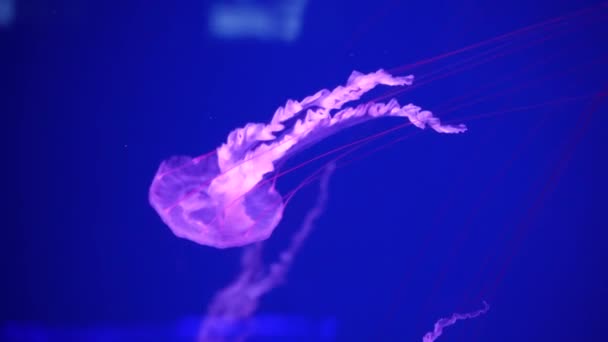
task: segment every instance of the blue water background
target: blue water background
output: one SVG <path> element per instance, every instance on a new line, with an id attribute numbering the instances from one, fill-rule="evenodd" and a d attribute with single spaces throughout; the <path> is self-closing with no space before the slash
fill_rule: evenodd
<path id="1" fill-rule="evenodd" d="M 83 2 L 65 1 L 18 4 L 13 26 L 4 30 L 12 53 L 4 56 L 15 79 L 16 116 L 8 115 L 5 166 L 10 175 L 4 180 L 8 194 L 3 235 L 2 320 L 5 327 L 20 321 L 46 327 L 158 325 L 201 314 L 215 291 L 228 283 L 238 270 L 238 249 L 220 251 L 176 238 L 148 204 L 147 190 L 161 160 L 177 154 L 198 155 L 217 147 L 231 130 L 248 122 L 264 122 L 289 98 L 301 99 L 319 90 L 343 84 L 352 70 L 366 72 L 408 64 L 594 4 L 590 1 L 310 1 L 306 6 L 300 35 L 294 42 L 215 39 L 205 25 L 210 2 Z M 331 182 L 329 206 L 296 261 L 286 283 L 263 299 L 259 312 L 316 318 L 335 317 L 337 341 L 416 341 L 439 319 L 452 313 L 478 309 L 486 299 L 492 308 L 485 316 L 451 327 L 439 341 L 602 341 L 608 286 L 604 262 L 607 256 L 605 134 L 608 105 L 600 103 L 580 137 L 576 133 L 589 110 L 592 99 L 469 121 L 468 116 L 606 90 L 606 58 L 597 63 L 448 115 L 451 119 L 460 118 L 470 127 L 466 135 L 452 136 L 425 131 L 337 170 Z M 431 109 L 549 54 L 557 57 L 501 84 L 504 89 L 607 55 L 605 23 L 521 53 L 398 96 L 399 101 Z M 296 195 L 270 244 L 272 252 L 280 249 L 317 197 L 315 183 Z M 361 126 L 302 153 L 301 160 L 401 123 L 390 119 Z M 312 168 L 289 175 L 278 183 L 282 192 L 290 191 Z M 421 69 L 422 74 L 467 57 L 457 57 Z M 416 132 L 412 127 L 391 135 L 395 138 Z"/>

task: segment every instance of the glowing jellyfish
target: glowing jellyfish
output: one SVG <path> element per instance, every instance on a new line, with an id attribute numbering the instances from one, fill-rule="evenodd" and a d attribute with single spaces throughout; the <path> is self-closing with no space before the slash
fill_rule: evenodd
<path id="1" fill-rule="evenodd" d="M 413 76 L 395 77 L 383 70 L 366 74 L 355 71 L 351 74 L 345 86 L 338 86 L 332 91 L 325 89 L 300 101 L 288 100 L 285 106 L 277 110 L 269 123 L 250 123 L 231 132 L 226 142 L 213 152 L 195 158 L 185 157 L 174 157 L 162 163 L 152 183 L 149 194 L 150 202 L 162 219 L 177 236 L 188 239 L 200 244 L 220 248 L 244 246 L 268 238 L 281 220 L 284 208 L 284 201 L 268 177 L 275 173 L 277 163 L 340 130 L 380 117 L 405 117 L 414 125 L 422 129 L 428 126 L 440 133 L 460 133 L 466 130 L 464 125 L 443 125 L 432 113 L 412 104 L 401 106 L 394 98 L 387 103 L 368 102 L 352 107 L 343 107 L 345 103 L 357 100 L 364 94 L 378 85 L 397 86 L 412 85 Z"/>
<path id="2" fill-rule="evenodd" d="M 391 116 L 407 118 L 412 124 L 422 129 L 428 126 L 440 133 L 460 133 L 466 130 L 464 125 L 444 125 L 428 111 L 412 104 L 402 106 L 394 99 L 386 103 L 367 102 L 354 107 L 343 108 L 345 103 L 356 100 L 377 85 L 400 86 L 412 84 L 413 76 L 395 77 L 384 71 L 380 70 L 366 75 L 354 71 L 345 85 L 331 90 L 322 90 L 300 101 L 290 100 L 276 111 L 270 123 L 250 123 L 231 132 L 226 143 L 210 153 L 195 158 L 185 157 L 174 157 L 162 163 L 150 188 L 150 203 L 175 234 L 203 245 L 219 248 L 245 246 L 241 260 L 241 270 L 233 282 L 218 292 L 211 301 L 198 338 L 199 342 L 243 340 L 250 334 L 247 329 L 237 331 L 235 336 L 225 337 L 228 330 L 236 324 L 249 321 L 256 310 L 261 297 L 282 283 L 295 257 L 314 226 L 314 222 L 324 210 L 328 195 L 328 183 L 335 167 L 332 161 L 321 170 L 319 196 L 316 203 L 304 218 L 302 224 L 292 237 L 291 242 L 280 254 L 276 261 L 266 266 L 262 258 L 262 241 L 269 237 L 281 220 L 285 206 L 283 199 L 275 188 L 275 182 L 270 178 L 276 171 L 277 163 L 340 130 L 372 119 Z M 423 342 L 433 342 L 442 334 L 443 330 L 459 320 L 477 317 L 489 309 L 484 301 L 484 308 L 470 313 L 458 314 L 437 321 L 433 330 L 423 337 Z"/>

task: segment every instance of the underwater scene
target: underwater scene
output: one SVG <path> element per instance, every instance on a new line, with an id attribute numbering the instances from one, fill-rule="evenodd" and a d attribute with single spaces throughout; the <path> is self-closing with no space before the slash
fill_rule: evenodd
<path id="1" fill-rule="evenodd" d="M 5 211 L 0 247 L 3 263 L 0 342 L 134 341 L 200 342 L 517 341 L 607 341 L 604 322 L 608 309 L 608 232 L 605 221 L 608 190 L 605 129 L 608 123 L 608 2 L 587 0 L 518 1 L 282 0 L 124 1 L 120 2 L 0 0 L 0 29 L 4 87 Z"/>

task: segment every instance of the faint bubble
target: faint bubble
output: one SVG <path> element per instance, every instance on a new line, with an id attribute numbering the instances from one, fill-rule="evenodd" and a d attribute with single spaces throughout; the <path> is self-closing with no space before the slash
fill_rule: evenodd
<path id="1" fill-rule="evenodd" d="M 209 30 L 211 35 L 217 38 L 229 40 L 240 39 L 275 40 L 290 42 L 294 41 L 298 38 L 301 31 L 303 15 L 307 0 L 276 0 L 272 2 L 263 2 L 255 0 L 225 1 L 218 0 L 211 8 L 209 14 Z"/>
<path id="2" fill-rule="evenodd" d="M 11 26 L 14 20 L 15 16 L 15 0 L 0 0 L 0 27 L 6 28 Z"/>

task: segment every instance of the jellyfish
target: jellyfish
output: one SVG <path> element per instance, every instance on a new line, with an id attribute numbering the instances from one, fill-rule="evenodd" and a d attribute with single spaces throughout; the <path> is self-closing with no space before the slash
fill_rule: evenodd
<path id="1" fill-rule="evenodd" d="M 346 103 L 358 100 L 367 92 L 379 85 L 392 86 L 410 86 L 413 82 L 413 76 L 394 76 L 381 69 L 368 74 L 353 71 L 345 85 L 330 90 L 324 89 L 300 101 L 288 100 L 285 106 L 278 108 L 269 123 L 249 123 L 232 131 L 225 142 L 214 151 L 197 157 L 175 156 L 161 163 L 150 188 L 149 199 L 152 206 L 176 236 L 190 240 L 199 244 L 216 248 L 244 247 L 241 259 L 241 271 L 232 283 L 217 292 L 210 304 L 198 338 L 199 342 L 243 341 L 250 335 L 247 330 L 237 330 L 236 335 L 228 339 L 223 336 L 234 324 L 247 322 L 255 312 L 262 296 L 283 283 L 293 261 L 325 208 L 328 196 L 328 182 L 335 169 L 334 160 L 318 171 L 320 175 L 319 197 L 292 237 L 291 242 L 279 255 L 276 261 L 267 265 L 262 260 L 263 241 L 269 237 L 281 221 L 286 203 L 276 188 L 273 176 L 283 161 L 335 133 L 370 120 L 385 117 L 403 117 L 420 129 L 430 128 L 439 133 L 461 133 L 466 131 L 465 125 L 445 125 L 430 112 L 412 104 L 401 106 L 395 98 L 385 103 L 373 101 L 345 107 Z M 459 320 L 474 318 L 487 312 L 489 306 L 484 301 L 484 308 L 473 312 L 458 314 L 437 321 L 433 330 L 423 337 L 424 342 L 434 342 L 447 327 Z M 315 179 L 311 174 L 303 184 Z"/>
<path id="2" fill-rule="evenodd" d="M 199 244 L 217 248 L 241 247 L 267 239 L 281 221 L 285 207 L 283 198 L 276 188 L 272 177 L 277 171 L 277 165 L 288 158 L 335 133 L 370 120 L 386 117 L 404 117 L 413 125 L 421 129 L 428 127 L 439 133 L 460 133 L 466 131 L 465 125 L 444 125 L 430 112 L 412 104 L 401 106 L 395 98 L 387 102 L 367 102 L 345 107 L 346 103 L 358 100 L 367 92 L 379 85 L 390 86 L 411 86 L 414 76 L 394 76 L 381 69 L 368 75 L 354 70 L 344 86 L 338 86 L 332 90 L 324 89 L 300 101 L 288 100 L 284 106 L 278 108 L 269 123 L 249 123 L 230 132 L 226 142 L 211 152 L 197 157 L 175 156 L 161 163 L 149 190 L 149 201 L 164 222 L 176 236 L 187 239 Z"/>

